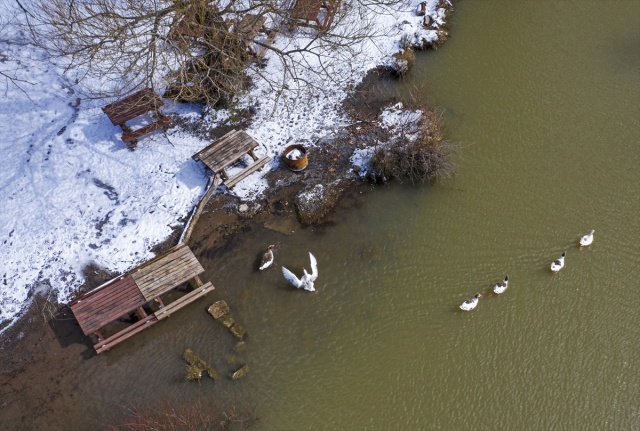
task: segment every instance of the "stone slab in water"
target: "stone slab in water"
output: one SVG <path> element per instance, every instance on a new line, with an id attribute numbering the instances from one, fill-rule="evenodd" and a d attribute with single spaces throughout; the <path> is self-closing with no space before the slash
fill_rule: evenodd
<path id="1" fill-rule="evenodd" d="M 230 328 L 234 325 L 235 321 L 232 317 L 232 316 L 228 314 L 223 316 L 219 319 L 220 321 L 225 327 Z"/>
<path id="2" fill-rule="evenodd" d="M 230 329 L 230 331 L 237 339 L 242 340 L 244 336 L 246 333 L 246 328 L 239 324 L 234 324 Z"/>
<path id="3" fill-rule="evenodd" d="M 229 377 L 233 380 L 235 380 L 243 377 L 248 373 L 249 369 L 248 365 L 244 365 L 239 369 L 234 372 L 230 373 L 229 372 Z"/>
<path id="4" fill-rule="evenodd" d="M 226 302 L 227 301 L 221 300 L 220 300 L 211 305 L 208 309 L 208 312 L 215 318 L 213 319 L 218 319 L 223 316 L 228 314 L 229 312 L 229 307 Z"/>
<path id="5" fill-rule="evenodd" d="M 204 360 L 197 355 L 195 353 L 192 349 L 188 348 L 183 353 L 183 358 L 191 368 L 197 369 L 201 372 L 206 371 L 209 376 L 213 379 L 216 380 L 219 376 L 218 372 L 213 368 L 208 365 Z"/>

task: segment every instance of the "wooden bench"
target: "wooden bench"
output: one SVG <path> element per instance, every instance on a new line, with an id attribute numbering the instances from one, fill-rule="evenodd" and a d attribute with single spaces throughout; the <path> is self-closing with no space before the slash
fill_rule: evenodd
<path id="1" fill-rule="evenodd" d="M 126 128 L 122 135 L 122 141 L 126 143 L 134 143 L 140 138 L 154 131 L 161 129 L 166 130 L 171 123 L 171 118 L 161 115 L 158 121 L 154 122 L 135 130 L 133 130 Z"/>
<path id="2" fill-rule="evenodd" d="M 129 326 L 104 340 L 100 341 L 94 345 L 94 348 L 98 354 L 108 350 L 112 347 L 127 339 L 158 322 L 159 320 L 153 315 L 148 315 L 148 316 Z"/>
<path id="3" fill-rule="evenodd" d="M 136 145 L 138 139 L 154 131 L 161 129 L 166 130 L 172 122 L 171 118 L 160 113 L 160 108 L 163 103 L 159 95 L 150 89 L 144 89 L 121 100 L 102 107 L 103 112 L 107 115 L 113 125 L 121 127 L 123 131 L 122 140 L 132 146 Z M 148 113 L 155 118 L 154 122 L 134 130 L 129 127 L 126 123 L 131 120 Z"/>
<path id="4" fill-rule="evenodd" d="M 154 313 L 154 316 L 159 320 L 169 317 L 173 312 L 187 305 L 204 296 L 211 291 L 215 289 L 214 288 L 210 281 L 202 286 L 198 287 L 198 288 L 163 307 Z"/>
<path id="5" fill-rule="evenodd" d="M 229 189 L 233 187 L 239 182 L 247 177 L 252 173 L 263 168 L 272 158 L 268 156 L 264 156 L 250 165 L 242 171 L 234 176 L 230 179 L 225 181 L 225 185 Z"/>

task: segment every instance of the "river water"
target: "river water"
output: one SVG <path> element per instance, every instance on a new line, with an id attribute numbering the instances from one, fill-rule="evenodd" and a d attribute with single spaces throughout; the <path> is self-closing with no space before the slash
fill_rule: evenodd
<path id="1" fill-rule="evenodd" d="M 419 53 L 414 70 L 404 82 L 384 90 L 404 95 L 410 90 L 441 110 L 452 140 L 463 146 L 456 176 L 432 187 L 391 186 L 348 199 L 338 214 L 340 222 L 323 228 L 299 229 L 290 237 L 264 229 L 243 237 L 226 250 L 202 253 L 199 257 L 217 290 L 207 297 L 77 370 L 74 393 L 65 395 L 75 408 L 66 421 L 75 429 L 89 429 L 112 418 L 117 406 L 138 398 L 154 403 L 170 395 L 211 405 L 228 401 L 256 409 L 259 430 L 623 430 L 640 429 L 640 341 L 639 320 L 640 234 L 640 1 L 538 1 L 486 0 L 459 2 L 452 18 L 451 39 L 437 51 Z M 226 373 L 247 362 L 251 372 L 242 380 L 184 382 L 185 366 L 179 355 L 188 346 Z M 234 354 L 232 337 L 204 311 L 207 305 L 222 297 L 230 304 L 233 317 L 248 329 L 247 350 Z M 290 290 L 279 271 L 282 264 L 299 273 L 307 263 L 309 250 L 318 258 L 320 276 L 314 293 Z M 277 243 L 275 267 L 260 273 L 255 270 L 257 253 L 270 243 Z M 474 312 L 461 312 L 457 305 L 478 292 L 485 294 Z M 510 287 L 502 296 L 491 295 L 491 286 L 509 273 Z M 553 276 L 548 263 L 566 250 L 566 268 Z M 580 251 L 576 241 L 591 229 L 596 229 L 594 245 Z"/>

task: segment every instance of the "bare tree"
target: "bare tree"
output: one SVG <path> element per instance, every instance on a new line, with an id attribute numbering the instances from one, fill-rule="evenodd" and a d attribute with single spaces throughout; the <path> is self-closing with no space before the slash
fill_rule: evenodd
<path id="1" fill-rule="evenodd" d="M 271 88 L 274 98 L 284 90 L 317 92 L 323 90 L 323 80 L 343 81 L 350 75 L 346 67 L 359 67 L 354 62 L 361 50 L 361 43 L 376 37 L 376 30 L 372 24 L 374 15 L 402 0 L 326 0 L 317 22 L 299 19 L 315 12 L 304 9 L 305 1 L 296 6 L 294 0 L 24 0 L 21 7 L 26 17 L 25 22 L 34 41 L 49 52 L 72 79 L 85 85 L 98 97 L 118 95 L 146 87 L 167 89 L 166 97 L 191 101 L 200 100 L 212 104 L 220 100 L 228 100 L 243 92 L 253 80 L 260 80 Z M 278 67 L 265 67 L 267 62 Z"/>

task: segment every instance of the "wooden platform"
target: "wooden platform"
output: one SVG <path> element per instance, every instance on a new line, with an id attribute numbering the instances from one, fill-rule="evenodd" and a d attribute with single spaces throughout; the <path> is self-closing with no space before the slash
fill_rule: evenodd
<path id="1" fill-rule="evenodd" d="M 205 271 L 186 244 L 179 244 L 161 255 L 135 268 L 128 273 L 104 284 L 92 291 L 73 301 L 69 305 L 85 335 L 95 334 L 99 340 L 94 346 L 98 353 L 105 351 L 141 331 L 163 319 L 214 289 L 211 283 L 203 284 L 198 275 Z M 137 312 L 139 317 L 137 322 L 106 338 L 100 332 L 106 326 L 133 312 Z M 191 292 L 166 305 L 162 303 L 160 296 L 192 279 L 196 286 Z M 162 308 L 148 315 L 142 307 L 156 300 Z"/>
<path id="2" fill-rule="evenodd" d="M 171 125 L 171 118 L 160 113 L 160 108 L 163 103 L 159 95 L 150 89 L 144 89 L 119 101 L 107 105 L 102 108 L 103 111 L 114 125 L 120 126 L 123 131 L 122 138 L 123 142 L 135 146 L 138 139 L 154 131 L 161 129 L 165 129 Z M 127 122 L 148 113 L 156 120 L 149 124 L 134 130 L 126 124 Z"/>
<path id="3" fill-rule="evenodd" d="M 233 130 L 192 156 L 196 160 L 200 160 L 212 171 L 217 174 L 219 173 L 227 187 L 231 188 L 243 179 L 256 170 L 262 169 L 271 159 L 269 156 L 257 157 L 254 151 L 260 144 L 243 131 Z M 246 155 L 250 155 L 254 162 L 231 179 L 227 174 L 225 169 L 237 162 Z"/>

